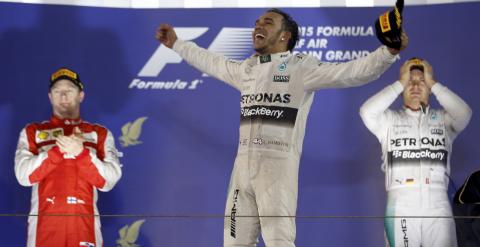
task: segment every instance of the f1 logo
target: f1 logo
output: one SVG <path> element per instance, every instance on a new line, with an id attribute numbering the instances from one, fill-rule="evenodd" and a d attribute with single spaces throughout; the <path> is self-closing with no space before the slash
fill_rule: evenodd
<path id="1" fill-rule="evenodd" d="M 137 76 L 148 77 L 157 77 L 166 64 L 171 63 L 179 63 L 183 60 L 177 53 L 161 44 L 147 62 Z M 193 40 L 199 37 L 205 33 L 209 29 L 206 27 L 202 27 L 194 28 L 188 27 L 190 28 L 176 28 L 174 29 L 178 37 L 179 38 L 186 41 Z"/>

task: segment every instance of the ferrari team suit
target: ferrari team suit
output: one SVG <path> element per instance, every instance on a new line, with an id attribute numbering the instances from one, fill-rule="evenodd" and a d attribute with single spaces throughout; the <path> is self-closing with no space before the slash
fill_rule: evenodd
<path id="1" fill-rule="evenodd" d="M 80 119 L 60 119 L 53 116 L 49 121 L 29 124 L 21 131 L 15 156 L 15 174 L 20 184 L 24 186 L 32 186 L 31 207 L 29 219 L 27 247 L 39 246 L 76 246 L 103 247 L 103 242 L 100 227 L 100 221 L 97 208 L 97 190 L 108 191 L 112 189 L 121 176 L 121 171 L 113 136 L 105 127 L 85 122 Z M 85 141 L 83 151 L 75 157 L 70 155 L 61 153 L 59 147 L 55 145 L 55 137 L 62 135 L 71 135 L 75 127 L 79 128 Z"/>
<path id="2" fill-rule="evenodd" d="M 324 88 L 342 88 L 362 85 L 377 78 L 396 60 L 396 56 L 391 55 L 386 47 L 381 47 L 366 57 L 345 63 L 336 64 L 322 63 L 312 56 L 301 54 L 293 54 L 288 51 L 269 55 L 254 55 L 243 61 L 233 61 L 197 46 L 193 43 L 177 40 L 172 48 L 192 66 L 227 83 L 241 92 L 240 103 L 240 123 L 238 153 L 235 162 L 229 187 L 225 213 L 229 216 L 224 223 L 224 246 L 256 246 L 260 229 L 266 246 L 271 247 L 293 247 L 296 233 L 294 217 L 296 213 L 299 162 L 307 117 L 316 90 Z"/>
<path id="3" fill-rule="evenodd" d="M 405 107 L 397 111 L 387 109 L 404 90 L 403 85 L 398 81 L 388 86 L 365 102 L 360 110 L 360 114 L 366 126 L 378 139 L 381 144 L 383 161 L 382 168 L 386 176 L 386 188 L 388 195 L 385 223 L 385 230 L 387 246 L 395 247 L 399 246 L 406 247 L 452 247 L 457 246 L 456 240 L 454 220 L 448 217 L 452 216 L 452 211 L 447 194 L 450 170 L 450 162 L 453 139 L 468 125 L 472 112 L 468 105 L 459 97 L 440 83 L 436 83 L 432 86 L 431 91 L 445 110 L 436 110 L 427 106 L 415 111 Z"/>

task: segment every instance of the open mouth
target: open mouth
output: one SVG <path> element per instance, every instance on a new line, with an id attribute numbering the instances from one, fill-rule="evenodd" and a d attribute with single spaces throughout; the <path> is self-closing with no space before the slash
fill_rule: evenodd
<path id="1" fill-rule="evenodd" d="M 254 36 L 256 40 L 261 40 L 265 39 L 265 35 L 258 33 L 256 34 L 254 35 L 256 36 Z"/>

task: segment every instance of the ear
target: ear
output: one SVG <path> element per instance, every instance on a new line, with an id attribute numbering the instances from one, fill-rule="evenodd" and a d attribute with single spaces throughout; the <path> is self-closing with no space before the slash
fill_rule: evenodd
<path id="1" fill-rule="evenodd" d="M 282 35 L 282 36 L 281 40 L 284 41 L 288 42 L 291 38 L 292 36 L 291 32 L 285 31 L 284 31 Z"/>
<path id="2" fill-rule="evenodd" d="M 85 95 L 84 91 L 80 91 L 79 95 L 80 99 L 80 102 L 83 102 Z"/>
<path id="3" fill-rule="evenodd" d="M 48 94 L 48 95 L 50 103 L 52 103 L 52 95 L 50 91 Z"/>

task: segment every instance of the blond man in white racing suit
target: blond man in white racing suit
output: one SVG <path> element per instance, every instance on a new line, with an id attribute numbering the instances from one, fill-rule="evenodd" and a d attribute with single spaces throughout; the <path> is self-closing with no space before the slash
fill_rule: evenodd
<path id="1" fill-rule="evenodd" d="M 399 80 L 385 88 L 365 102 L 359 111 L 365 125 L 379 140 L 382 148 L 383 168 L 386 178 L 386 188 L 388 195 L 385 224 L 385 230 L 387 246 L 394 247 L 452 247 L 457 246 L 454 223 L 451 206 L 447 194 L 450 170 L 450 162 L 453 140 L 467 125 L 471 117 L 472 112 L 468 105 L 458 96 L 434 79 L 432 66 L 425 60 L 414 58 L 409 60 L 401 67 Z M 390 106 L 400 94 L 403 94 L 404 107 L 399 110 L 389 110 Z M 429 96 L 432 92 L 443 109 L 434 109 L 429 106 Z"/>

